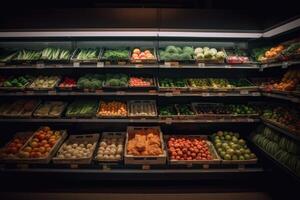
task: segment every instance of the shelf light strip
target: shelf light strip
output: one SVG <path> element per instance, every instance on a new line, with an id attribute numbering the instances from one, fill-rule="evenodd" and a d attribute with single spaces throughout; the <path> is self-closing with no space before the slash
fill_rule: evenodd
<path id="1" fill-rule="evenodd" d="M 120 30 L 112 31 L 16 31 L 12 32 L 6 31 L 0 32 L 0 38 L 7 38 L 46 37 L 185 37 L 221 38 L 252 38 L 271 37 L 293 29 L 300 27 L 300 18 L 297 19 L 285 24 L 270 30 L 262 33 L 256 32 L 231 32 L 193 31 L 189 32 L 187 31 L 124 31 Z"/>

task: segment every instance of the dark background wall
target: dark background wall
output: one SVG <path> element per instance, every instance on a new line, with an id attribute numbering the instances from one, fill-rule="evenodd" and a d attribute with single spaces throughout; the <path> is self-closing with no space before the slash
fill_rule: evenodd
<path id="1" fill-rule="evenodd" d="M 27 29 L 36 28 L 41 29 L 94 28 L 153 28 L 172 29 L 176 28 L 187 29 L 208 29 L 261 30 L 267 29 L 277 24 L 299 15 L 299 9 L 297 9 L 297 1 L 287 0 L 281 3 L 260 0 L 245 0 L 235 1 L 229 0 L 225 1 L 209 0 L 135 0 L 131 1 L 127 0 L 86 0 L 82 1 L 70 0 L 56 0 L 34 1 L 30 0 L 24 1 L 11 0 L 2 2 L 0 16 L 0 29 Z"/>

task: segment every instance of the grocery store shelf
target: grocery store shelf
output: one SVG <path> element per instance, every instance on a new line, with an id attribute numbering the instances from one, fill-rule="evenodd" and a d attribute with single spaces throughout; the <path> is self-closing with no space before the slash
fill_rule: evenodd
<path id="1" fill-rule="evenodd" d="M 297 141 L 300 141 L 300 135 L 297 135 L 297 133 L 293 133 L 293 132 L 282 127 L 280 127 L 276 124 L 269 120 L 262 118 L 261 117 L 262 122 L 269 127 L 289 137 Z"/>
<path id="2" fill-rule="evenodd" d="M 253 143 L 253 144 L 258 152 L 263 155 L 263 157 L 270 161 L 271 162 L 281 170 L 291 177 L 296 181 L 300 183 L 300 177 L 297 176 L 293 171 L 283 164 L 277 161 L 277 159 L 275 158 L 259 146 L 257 144 Z"/>
<path id="3" fill-rule="evenodd" d="M 281 99 L 290 101 L 296 103 L 300 103 L 300 98 L 290 95 L 272 93 L 268 92 L 263 92 L 261 93 L 263 97 L 264 96 L 265 96 L 273 98 Z"/>
<path id="4" fill-rule="evenodd" d="M 106 119 L 102 118 L 59 118 L 55 119 L 49 118 L 23 118 L 25 119 L 19 118 L 6 118 L 0 119 L 0 123 L 18 123 L 16 122 L 23 123 L 164 123 L 168 124 L 177 123 L 255 123 L 260 121 L 260 119 L 256 118 L 250 118 L 228 119 L 213 119 L 209 120 L 205 119 L 175 119 L 177 120 L 167 119 L 163 120 L 157 119 L 149 119 L 141 117 L 142 118 L 136 119 L 131 119 L 127 118 L 125 119 L 114 119 L 110 118 Z"/>
<path id="5" fill-rule="evenodd" d="M 29 91 L 25 91 L 27 92 L 14 92 L 4 93 L 0 93 L 0 96 L 116 96 L 120 95 L 125 96 L 155 96 L 158 94 L 155 92 L 128 92 L 122 91 L 108 92 L 104 91 L 86 92 L 78 92 L 72 91 L 68 92 L 52 91 L 41 92 L 37 91 L 38 92 Z"/>
<path id="6" fill-rule="evenodd" d="M 240 93 L 236 92 L 172 92 L 158 93 L 158 96 L 164 96 L 168 97 L 177 96 L 192 96 L 209 97 L 213 97 L 238 96 L 260 96 L 262 95 L 258 92 L 250 92 L 247 90 L 243 91 L 240 91 Z"/>
<path id="7" fill-rule="evenodd" d="M 2 180 L 6 178 L 10 178 L 14 177 L 17 179 L 27 177 L 31 177 L 34 179 L 41 179 L 47 177 L 50 179 L 52 178 L 68 180 L 77 180 L 75 181 L 84 180 L 130 180 L 194 180 L 192 181 L 199 180 L 207 179 L 216 180 L 242 180 L 246 178 L 252 178 L 256 175 L 261 177 L 264 173 L 264 169 L 257 167 L 258 168 L 230 169 L 162 169 L 151 169 L 147 170 L 139 169 L 101 169 L 99 165 L 99 169 L 66 169 L 44 168 L 10 169 L 5 168 L 0 170 L 0 176 Z"/>
<path id="8" fill-rule="evenodd" d="M 159 65 L 159 68 L 179 68 L 186 69 L 184 68 L 191 69 L 256 69 L 256 70 L 260 69 L 260 66 L 256 64 L 205 64 L 199 65 L 201 64 L 189 65 L 185 64 L 177 66 L 171 66 L 163 64 Z"/>
<path id="9" fill-rule="evenodd" d="M 270 68 L 274 68 L 279 67 L 284 68 L 282 69 L 289 67 L 289 66 L 298 65 L 300 64 L 300 61 L 286 61 L 284 62 L 279 62 L 275 63 L 263 64 L 260 66 L 261 70 L 262 70 Z"/>

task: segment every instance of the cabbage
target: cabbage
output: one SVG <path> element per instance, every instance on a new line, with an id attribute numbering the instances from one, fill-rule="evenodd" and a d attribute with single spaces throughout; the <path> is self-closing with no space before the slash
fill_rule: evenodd
<path id="1" fill-rule="evenodd" d="M 201 60 L 205 59 L 204 58 L 204 54 L 203 53 L 199 53 L 196 55 L 196 59 Z"/>
<path id="2" fill-rule="evenodd" d="M 224 52 L 220 51 L 218 53 L 217 51 L 216 58 L 219 59 L 224 59 L 225 57 L 225 56 Z"/>
<path id="3" fill-rule="evenodd" d="M 180 59 L 183 60 L 191 60 L 192 59 L 191 55 L 185 52 L 186 53 L 183 53 L 180 55 L 179 56 Z"/>
<path id="4" fill-rule="evenodd" d="M 203 51 L 209 51 L 209 47 L 205 47 L 204 46 Z"/>
<path id="5" fill-rule="evenodd" d="M 192 47 L 186 46 L 184 47 L 183 48 L 183 52 L 186 53 L 190 54 L 191 56 L 194 52 L 194 49 Z"/>
<path id="6" fill-rule="evenodd" d="M 179 60 L 180 58 L 179 54 L 177 53 L 173 53 L 175 54 L 171 54 L 170 58 L 173 60 Z"/>
<path id="7" fill-rule="evenodd" d="M 178 51 L 176 47 L 171 45 L 166 47 L 166 52 L 171 53 L 177 53 Z"/>
<path id="8" fill-rule="evenodd" d="M 183 53 L 183 52 L 182 48 L 178 47 L 176 47 L 177 51 L 179 54 Z"/>
<path id="9" fill-rule="evenodd" d="M 210 51 L 213 56 L 217 54 L 217 50 L 215 48 L 211 48 Z"/>
<path id="10" fill-rule="evenodd" d="M 199 47 L 195 49 L 194 52 L 197 56 L 199 53 L 203 53 L 203 49 L 200 47 Z"/>

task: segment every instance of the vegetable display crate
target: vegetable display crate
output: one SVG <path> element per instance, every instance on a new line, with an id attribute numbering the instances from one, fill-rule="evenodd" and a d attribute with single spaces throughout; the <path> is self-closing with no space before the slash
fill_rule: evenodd
<path id="1" fill-rule="evenodd" d="M 60 148 L 56 154 L 56 156 L 52 158 L 53 163 L 56 164 L 89 164 L 91 163 L 96 146 L 99 139 L 99 134 L 87 134 L 83 135 L 70 135 L 69 137 Z M 89 149 L 87 155 L 84 155 L 79 158 L 75 157 L 74 159 L 69 151 L 72 151 L 68 148 L 71 144 L 74 148 L 74 144 L 75 144 L 81 148 L 80 146 L 84 146 L 85 142 L 88 145 L 92 145 Z M 79 150 L 76 149 L 77 152 L 80 153 Z M 69 153 L 65 153 L 65 156 L 64 156 L 63 156 L 66 151 Z M 70 157 L 64 157 L 68 156 Z"/>
<path id="2" fill-rule="evenodd" d="M 127 118 L 128 116 L 128 107 L 127 102 L 123 101 L 115 101 L 118 103 L 122 103 L 126 105 L 125 109 L 126 111 L 126 115 L 104 115 L 100 113 L 101 109 L 101 103 L 106 103 L 106 104 L 110 102 L 111 101 L 100 101 L 99 104 L 96 116 L 99 118 L 109 119 L 110 118 L 114 119 L 123 118 Z"/>
<path id="3" fill-rule="evenodd" d="M 23 148 L 26 143 L 33 134 L 33 132 L 29 131 L 27 132 L 17 132 L 9 142 L 5 144 L 5 146 L 0 149 L 0 163 L 13 163 L 17 161 L 15 160 L 19 158 L 18 157 L 19 150 Z M 11 149 L 16 152 L 5 152 L 8 151 L 12 142 L 16 140 L 16 139 L 20 141 L 24 141 L 24 144 L 18 143 L 22 145 L 19 147 L 12 147 L 15 149 Z"/>
<path id="4" fill-rule="evenodd" d="M 156 48 L 155 48 L 154 48 L 141 47 L 137 49 L 141 49 L 139 50 L 143 52 L 146 50 L 147 50 L 151 52 L 151 54 L 155 57 L 151 59 L 150 58 L 140 59 L 141 58 L 135 59 L 131 56 L 134 54 L 133 50 L 137 48 L 133 48 L 131 50 L 130 59 L 130 63 L 133 64 L 153 64 L 157 63 L 157 57 Z"/>
<path id="5" fill-rule="evenodd" d="M 103 49 L 103 53 L 101 58 L 100 60 L 106 65 L 115 65 L 113 64 L 120 65 L 125 65 L 129 63 L 130 61 L 130 50 L 131 49 L 122 47 L 118 49 L 116 48 L 105 48 Z M 125 57 L 123 58 L 117 58 L 118 56 L 117 54 L 113 56 L 117 56 L 113 58 L 107 58 L 105 57 L 105 53 L 108 51 L 119 51 L 123 50 L 127 52 L 125 52 L 126 54 L 126 59 Z"/>
<path id="6" fill-rule="evenodd" d="M 158 88 L 159 92 L 187 92 L 189 91 L 189 87 L 187 82 L 186 82 L 184 87 L 176 87 L 178 86 L 170 87 L 166 87 L 162 86 L 159 80 L 157 80 Z"/>
<path id="7" fill-rule="evenodd" d="M 68 103 L 60 101 L 46 101 L 39 105 L 39 106 L 35 111 L 33 114 L 34 117 L 39 118 L 61 118 L 64 111 L 68 104 Z M 54 112 L 53 110 L 56 106 L 57 111 Z"/>
<path id="8" fill-rule="evenodd" d="M 210 152 L 212 156 L 212 160 L 181 160 L 171 159 L 169 155 L 169 164 L 174 165 L 185 165 L 189 166 L 196 165 L 203 165 L 203 167 L 208 168 L 209 168 L 209 165 L 218 165 L 221 163 L 221 159 L 218 155 L 212 143 L 208 140 L 208 136 L 204 135 L 169 135 L 165 136 L 165 138 L 166 144 L 172 136 L 174 138 L 179 138 L 198 139 L 204 139 L 207 144 Z"/>
<path id="9" fill-rule="evenodd" d="M 15 56 L 9 61 L 9 64 L 16 65 L 25 65 L 38 64 L 40 62 L 41 52 L 42 51 L 36 50 L 21 50 L 17 51 Z M 32 58 L 27 58 L 30 57 Z"/>
<path id="10" fill-rule="evenodd" d="M 156 102 L 155 100 L 130 100 L 132 101 L 128 101 L 127 106 L 128 104 L 128 117 L 137 118 L 153 118 L 157 117 L 157 113 Z"/>
<path id="11" fill-rule="evenodd" d="M 39 77 L 34 80 L 33 81 L 27 88 L 28 90 L 39 91 L 43 92 L 44 91 L 52 91 L 56 89 L 61 79 L 59 76 L 55 76 L 57 77 L 54 77 L 53 82 L 50 86 L 44 87 L 40 87 L 40 86 L 38 87 L 34 86 L 35 81 L 38 81 L 39 79 Z"/>
<path id="12" fill-rule="evenodd" d="M 72 61 L 74 66 L 82 64 L 97 64 L 95 63 L 99 62 L 103 52 L 103 49 L 95 48 L 96 49 L 91 49 L 77 48 L 73 53 L 71 57 L 71 61 Z M 89 51 L 87 50 L 95 52 L 95 57 L 93 58 L 88 58 L 86 59 L 82 58 L 78 58 L 78 55 L 83 51 Z"/>
<path id="13" fill-rule="evenodd" d="M 16 86 L 11 87 L 7 87 L 2 85 L 0 88 L 0 91 L 5 91 L 3 92 L 8 91 L 12 92 L 15 91 L 25 91 L 27 87 L 31 84 L 33 80 L 29 80 L 28 82 L 20 87 L 14 87 Z M 7 80 L 11 79 L 13 77 L 9 77 Z"/>
<path id="14" fill-rule="evenodd" d="M 140 92 L 149 91 L 155 91 L 156 93 L 157 87 L 157 82 L 155 77 L 154 76 L 150 77 L 151 76 L 146 77 L 138 76 L 131 76 L 129 79 L 128 90 L 133 91 L 142 91 Z M 142 79 L 149 82 L 150 84 L 149 86 L 131 85 L 130 82 L 131 78 L 137 78 Z"/>
<path id="15" fill-rule="evenodd" d="M 91 118 L 96 117 L 96 113 L 99 105 L 98 101 L 84 101 L 80 102 L 78 101 L 74 101 L 68 106 L 66 110 L 65 115 L 68 118 Z"/>
<path id="16" fill-rule="evenodd" d="M 127 133 L 125 146 L 124 161 L 125 165 L 142 165 L 146 166 L 155 165 L 162 165 L 166 164 L 167 156 L 163 139 L 163 136 L 160 127 L 156 126 L 142 127 L 134 127 L 131 126 L 127 127 Z M 135 135 L 135 131 L 145 131 L 148 129 L 153 129 L 160 133 L 159 134 L 160 139 L 161 149 L 163 153 L 160 155 L 151 156 L 147 155 L 136 156 L 129 154 L 128 153 L 128 143 L 130 139 L 132 139 Z"/>
<path id="17" fill-rule="evenodd" d="M 71 49 L 55 48 L 53 48 L 49 47 L 42 50 L 42 54 L 40 60 L 40 62 L 46 65 L 49 64 L 68 64 L 70 61 L 72 54 L 75 51 Z M 58 58 L 53 58 L 53 56 L 58 57 L 64 57 L 60 59 Z M 52 59 L 51 57 L 52 55 Z"/>
<path id="18" fill-rule="evenodd" d="M 174 106 L 176 110 L 177 113 L 176 118 L 176 119 L 183 120 L 195 119 L 197 117 L 196 114 L 196 113 L 193 108 L 191 104 L 175 104 Z M 189 110 L 191 113 L 191 115 L 185 114 L 187 113 L 183 113 L 180 111 L 180 107 L 182 106 L 187 106 Z"/>
<path id="19" fill-rule="evenodd" d="M 225 57 L 220 59 L 204 58 L 206 57 L 199 59 L 201 58 L 196 58 L 194 55 L 194 57 L 196 64 L 199 64 L 197 65 L 201 66 L 201 64 L 224 64 L 225 62 L 225 58 L 228 56 L 226 56 L 226 52 L 224 48 L 221 48 L 219 52 L 223 52 L 223 53 L 225 56 Z"/>
<path id="20" fill-rule="evenodd" d="M 103 132 L 101 136 L 101 138 L 97 148 L 99 152 L 102 143 L 104 140 L 113 139 L 118 139 L 122 141 L 123 149 L 122 147 L 122 152 L 118 152 L 120 156 L 119 160 L 116 156 L 113 159 L 109 157 L 105 158 L 100 156 L 99 157 L 97 152 L 95 152 L 94 160 L 99 163 L 103 163 L 107 164 L 112 163 L 118 163 L 123 161 L 124 155 L 124 149 L 126 136 L 126 132 Z M 115 155 L 117 155 L 116 153 Z"/>
<path id="21" fill-rule="evenodd" d="M 17 163 L 28 164 L 46 164 L 50 162 L 52 158 L 55 154 L 58 149 L 66 138 L 67 136 L 67 131 L 65 130 L 59 130 L 59 131 L 61 134 L 60 138 L 56 142 L 47 155 L 42 157 L 32 158 L 26 158 L 18 157 L 16 160 Z M 34 137 L 37 133 L 39 131 L 36 131 L 31 137 L 20 150 L 19 153 L 20 155 L 23 150 L 32 142 Z"/>
<path id="22" fill-rule="evenodd" d="M 8 105 L 7 106 L 3 111 L 1 114 L 1 116 L 9 118 L 30 118 L 35 110 L 39 106 L 40 102 L 39 100 L 18 100 Z M 31 103 L 31 105 L 25 105 L 29 103 Z"/>

